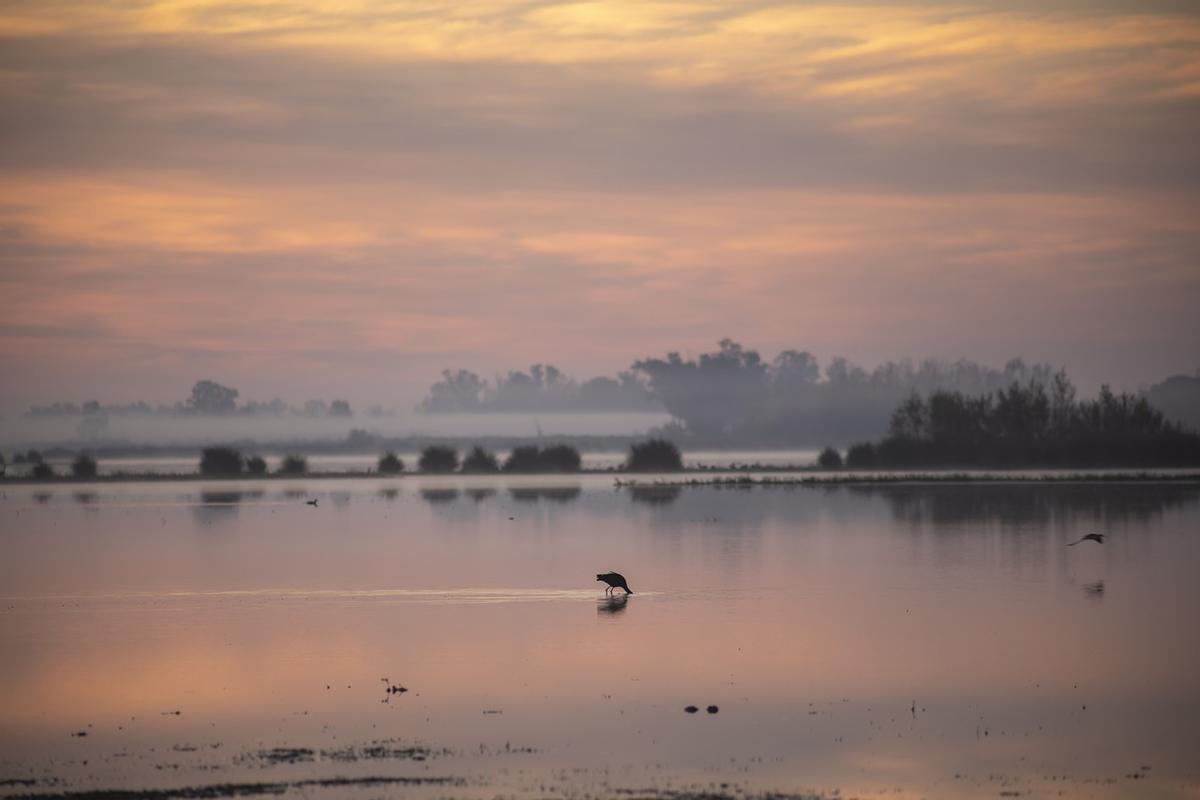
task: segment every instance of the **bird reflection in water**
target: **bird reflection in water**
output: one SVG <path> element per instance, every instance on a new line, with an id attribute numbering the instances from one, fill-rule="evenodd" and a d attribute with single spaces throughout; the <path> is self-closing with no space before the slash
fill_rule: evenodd
<path id="1" fill-rule="evenodd" d="M 599 616 L 620 614 L 624 611 L 628 603 L 629 595 L 623 594 L 608 595 L 603 599 L 597 601 L 597 613 Z"/>
<path id="2" fill-rule="evenodd" d="M 1086 594 L 1090 597 L 1098 599 L 1103 597 L 1105 590 L 1105 583 L 1102 579 L 1094 582 L 1085 584 L 1083 588 Z"/>

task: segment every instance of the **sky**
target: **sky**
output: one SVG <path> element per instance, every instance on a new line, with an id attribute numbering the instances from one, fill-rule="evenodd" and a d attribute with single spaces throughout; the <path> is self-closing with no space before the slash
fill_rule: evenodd
<path id="1" fill-rule="evenodd" d="M 0 0 L 0 409 L 54 400 L 181 401 L 200 377 L 239 387 L 243 399 L 346 397 L 359 404 L 411 407 L 444 367 L 468 367 L 486 375 L 543 361 L 579 377 L 615 373 L 640 357 L 710 351 L 727 335 L 770 357 L 787 347 L 871 365 L 901 357 L 971 358 L 999 366 L 1014 355 L 1067 367 L 1082 387 L 1137 388 L 1200 366 L 1200 4 L 1160 0 L 814 3 L 631 0 L 627 2 L 283 0 Z"/>

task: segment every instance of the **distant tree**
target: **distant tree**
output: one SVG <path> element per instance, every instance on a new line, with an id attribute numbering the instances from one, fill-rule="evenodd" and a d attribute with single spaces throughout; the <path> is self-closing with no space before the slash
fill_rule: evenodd
<path id="1" fill-rule="evenodd" d="M 544 448 L 539 454 L 538 461 L 542 471 L 559 473 L 576 472 L 580 471 L 582 460 L 579 451 L 575 448 L 565 444 L 558 444 Z"/>
<path id="2" fill-rule="evenodd" d="M 494 473 L 499 471 L 500 467 L 496 455 L 476 445 L 462 461 L 461 472 L 466 473 Z"/>
<path id="3" fill-rule="evenodd" d="M 867 442 L 852 444 L 847 453 L 846 462 L 846 466 L 852 469 L 869 469 L 876 467 L 876 456 L 874 444 Z"/>
<path id="4" fill-rule="evenodd" d="M 454 472 L 458 465 L 458 456 L 456 451 L 451 447 L 436 445 L 431 445 L 422 450 L 418 463 L 420 471 L 428 473 L 449 473 Z"/>
<path id="5" fill-rule="evenodd" d="M 683 469 L 682 457 L 679 448 L 672 442 L 662 439 L 655 438 L 633 444 L 630 449 L 625 467 L 628 471 L 641 472 L 655 472 L 678 471 Z"/>
<path id="6" fill-rule="evenodd" d="M 203 448 L 199 468 L 202 475 L 224 476 L 241 474 L 243 465 L 243 459 L 241 453 L 235 448 L 223 446 Z"/>
<path id="7" fill-rule="evenodd" d="M 72 473 L 74 477 L 83 479 L 96 477 L 98 468 L 96 460 L 87 453 L 79 453 L 72 463 Z"/>
<path id="8" fill-rule="evenodd" d="M 352 417 L 352 410 L 350 405 L 346 400 L 336 399 L 331 402 L 329 409 L 328 415 L 332 417 Z"/>
<path id="9" fill-rule="evenodd" d="M 263 457 L 256 455 L 247 458 L 245 462 L 246 472 L 251 475 L 261 476 L 267 474 L 267 463 Z"/>
<path id="10" fill-rule="evenodd" d="M 768 394 L 767 367 L 756 351 L 746 349 L 729 338 L 719 341 L 719 352 L 702 354 L 697 360 L 683 360 L 678 353 L 669 353 L 666 359 L 649 359 L 635 362 L 634 368 L 648 377 L 650 386 L 672 415 L 686 421 L 690 433 L 718 439 L 732 435 L 740 428 L 762 417 L 766 407 Z"/>
<path id="11" fill-rule="evenodd" d="M 523 473 L 567 473 L 580 471 L 582 460 L 577 449 L 565 444 L 559 444 L 542 448 L 531 446 L 521 446 L 513 449 L 503 466 L 504 472 Z"/>
<path id="12" fill-rule="evenodd" d="M 48 480 L 55 478 L 55 473 L 52 467 L 47 463 L 39 461 L 34 466 L 31 472 L 32 477 L 38 480 Z"/>
<path id="13" fill-rule="evenodd" d="M 303 409 L 303 413 L 308 416 L 317 417 L 322 417 L 327 416 L 329 412 L 329 408 L 324 400 L 314 399 L 305 402 Z"/>
<path id="14" fill-rule="evenodd" d="M 540 470 L 539 458 L 540 450 L 535 446 L 520 446 L 513 448 L 503 465 L 503 472 L 522 473 L 534 473 Z"/>
<path id="15" fill-rule="evenodd" d="M 235 389 L 220 384 L 210 380 L 200 380 L 193 387 L 190 396 L 186 402 L 186 407 L 194 413 L 205 414 L 229 414 L 237 410 L 236 402 L 239 392 Z"/>
<path id="16" fill-rule="evenodd" d="M 443 379 L 431 386 L 427 396 L 418 407 L 419 411 L 430 413 L 458 413 L 478 411 L 481 397 L 486 388 L 486 382 L 473 372 L 461 369 L 457 371 L 446 370 L 442 372 Z"/>
<path id="17" fill-rule="evenodd" d="M 819 454 L 817 462 L 819 467 L 826 470 L 834 470 L 841 469 L 843 465 L 843 461 L 839 451 L 831 447 L 827 447 Z"/>
<path id="18" fill-rule="evenodd" d="M 296 454 L 289 454 L 284 456 L 283 460 L 277 470 L 278 474 L 291 475 L 304 475 L 308 470 L 307 460 L 304 456 Z"/>
<path id="19" fill-rule="evenodd" d="M 403 473 L 405 466 L 403 460 L 392 451 L 389 451 L 379 458 L 377 468 L 378 472 L 382 474 L 394 474 Z"/>
<path id="20" fill-rule="evenodd" d="M 6 473 L 7 463 L 2 453 L 0 453 L 0 477 L 3 477 Z"/>
<path id="21" fill-rule="evenodd" d="M 18 453 L 14 459 L 14 463 L 18 463 L 39 464 L 43 462 L 43 458 L 41 453 L 34 449 L 29 449 L 25 454 Z"/>

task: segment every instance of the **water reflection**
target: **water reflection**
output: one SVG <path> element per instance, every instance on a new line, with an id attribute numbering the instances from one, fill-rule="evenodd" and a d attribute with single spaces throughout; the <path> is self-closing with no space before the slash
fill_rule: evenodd
<path id="1" fill-rule="evenodd" d="M 199 503 L 191 507 L 196 522 L 202 526 L 212 526 L 218 524 L 231 522 L 236 518 L 239 505 L 242 501 L 244 492 L 235 490 L 203 490 L 200 494 Z"/>
<path id="2" fill-rule="evenodd" d="M 477 503 L 484 501 L 496 495 L 496 490 L 492 488 L 470 488 L 465 490 L 467 496 Z"/>
<path id="3" fill-rule="evenodd" d="M 400 493 L 399 489 L 394 487 L 388 487 L 380 490 L 379 492 L 379 496 L 388 502 L 396 501 Z"/>
<path id="4" fill-rule="evenodd" d="M 509 492 L 510 496 L 514 501 L 524 503 L 533 503 L 543 500 L 559 503 L 565 503 L 578 499 L 582 491 L 581 486 L 568 486 L 566 487 L 510 487 Z"/>
<path id="5" fill-rule="evenodd" d="M 1083 519 L 1093 520 L 1099 525 L 1136 521 L 1146 522 L 1168 510 L 1196 501 L 1196 488 L 1185 484 L 1086 483 L 1074 484 L 961 484 L 894 486 L 850 486 L 846 490 L 858 495 L 883 497 L 888 502 L 896 520 L 911 525 L 951 525 L 981 518 L 993 519 L 1008 527 L 1071 522 Z"/>
<path id="6" fill-rule="evenodd" d="M 628 603 L 629 596 L 625 594 L 617 595 L 608 595 L 603 599 L 597 601 L 597 614 L 601 616 L 620 614 L 624 612 Z"/>
<path id="7" fill-rule="evenodd" d="M 458 499 L 459 495 L 459 490 L 454 488 L 442 488 L 428 489 L 429 488 L 420 490 L 420 495 L 422 499 L 431 504 L 438 505 L 451 503 Z"/>
<path id="8" fill-rule="evenodd" d="M 678 500 L 683 490 L 681 486 L 662 485 L 664 486 L 633 486 L 629 489 L 631 498 L 634 503 L 641 503 L 653 506 L 661 506 L 671 504 Z"/>
<path id="9" fill-rule="evenodd" d="M 39 504 L 47 504 L 52 498 L 54 493 L 47 491 L 38 491 L 33 493 L 33 499 Z"/>
<path id="10" fill-rule="evenodd" d="M 1096 599 L 1101 599 L 1105 592 L 1105 583 L 1102 579 L 1097 581 L 1085 584 L 1083 588 L 1086 595 Z"/>
<path id="11" fill-rule="evenodd" d="M 96 500 L 97 496 L 96 492 L 84 491 L 78 491 L 73 494 L 73 497 L 76 502 L 82 505 L 87 505 L 92 503 Z"/>

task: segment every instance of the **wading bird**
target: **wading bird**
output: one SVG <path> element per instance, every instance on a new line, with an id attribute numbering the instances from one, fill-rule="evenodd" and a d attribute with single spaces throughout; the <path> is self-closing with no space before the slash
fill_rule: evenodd
<path id="1" fill-rule="evenodd" d="M 596 580 L 605 582 L 608 585 L 606 589 L 606 594 L 611 592 L 617 588 L 621 588 L 628 594 L 632 594 L 632 590 L 628 586 L 627 582 L 624 576 L 615 572 L 609 572 L 602 574 L 597 574 Z"/>
<path id="2" fill-rule="evenodd" d="M 1078 540 L 1067 545 L 1068 546 L 1073 546 L 1085 541 L 1094 541 L 1101 544 L 1104 543 L 1105 534 L 1099 533 L 1089 533 Z"/>

